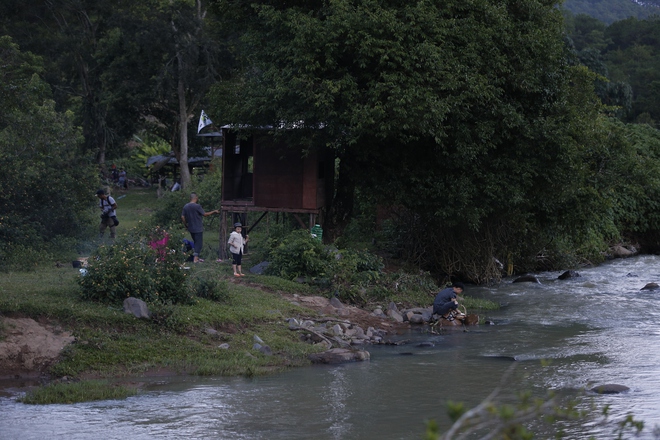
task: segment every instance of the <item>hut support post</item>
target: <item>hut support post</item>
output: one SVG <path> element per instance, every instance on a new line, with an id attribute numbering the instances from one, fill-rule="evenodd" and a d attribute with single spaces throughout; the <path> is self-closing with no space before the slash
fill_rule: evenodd
<path id="1" fill-rule="evenodd" d="M 222 210 L 219 234 L 219 258 L 226 260 L 228 256 L 227 253 L 227 245 L 226 247 L 227 239 L 227 211 Z"/>

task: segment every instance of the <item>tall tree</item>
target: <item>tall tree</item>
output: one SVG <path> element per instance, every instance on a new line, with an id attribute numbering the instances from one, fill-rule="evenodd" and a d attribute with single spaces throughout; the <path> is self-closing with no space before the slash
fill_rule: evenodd
<path id="1" fill-rule="evenodd" d="M 0 106 L 3 110 L 0 115 L 0 262 L 19 246 L 41 249 L 58 236 L 78 237 L 90 222 L 87 214 L 91 198 L 90 193 L 95 187 L 96 177 L 89 163 L 76 155 L 77 148 L 82 139 L 79 131 L 74 125 L 72 112 L 61 113 L 56 111 L 48 85 L 41 79 L 40 74 L 44 72 L 41 60 L 32 54 L 24 52 L 6 35 L 0 38 Z"/>
<path id="2" fill-rule="evenodd" d="M 7 9 L 3 28 L 27 49 L 42 56 L 47 66 L 43 77 L 52 85 L 58 108 L 75 110 L 77 122 L 82 128 L 85 141 L 82 147 L 82 154 L 94 154 L 97 163 L 104 163 L 108 154 L 116 156 L 122 154 L 126 142 L 143 122 L 140 116 L 153 100 L 154 90 L 152 78 L 156 77 L 153 66 L 145 66 L 145 60 L 152 60 L 145 44 L 144 29 L 153 30 L 148 24 L 148 12 L 153 8 L 145 1 L 135 2 L 122 0 L 111 3 L 99 0 L 55 0 L 32 2 L 14 6 Z M 157 59 L 159 68 L 163 61 Z"/>
<path id="3" fill-rule="evenodd" d="M 166 2 L 161 8 L 169 28 L 169 35 L 164 45 L 167 51 L 164 65 L 161 71 L 160 90 L 162 103 L 176 103 L 176 107 L 169 107 L 175 117 L 178 142 L 174 143 L 176 156 L 180 164 L 182 184 L 184 188 L 189 185 L 191 178 L 188 166 L 188 155 L 190 122 L 199 108 L 200 103 L 213 84 L 219 79 L 219 64 L 222 42 L 213 40 L 214 33 L 221 25 L 207 11 L 201 0 L 178 0 Z"/>

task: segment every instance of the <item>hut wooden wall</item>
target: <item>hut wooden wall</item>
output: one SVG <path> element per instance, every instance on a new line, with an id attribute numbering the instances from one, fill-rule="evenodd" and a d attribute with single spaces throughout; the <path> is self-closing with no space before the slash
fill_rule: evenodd
<path id="1" fill-rule="evenodd" d="M 256 135 L 241 142 L 241 156 L 249 151 L 253 156 L 253 173 L 248 173 L 252 185 L 251 198 L 248 202 L 250 206 L 273 209 L 300 210 L 317 210 L 323 208 L 331 195 L 334 177 L 334 165 L 332 152 L 326 149 L 321 150 L 313 149 L 303 158 L 303 148 L 289 148 L 282 142 L 275 142 L 272 137 L 265 135 Z M 236 136 L 226 132 L 224 138 L 226 142 L 223 159 L 223 202 L 238 201 L 245 191 L 238 191 L 238 175 L 233 168 L 238 168 L 236 160 L 244 161 L 248 158 L 239 158 L 232 154 Z M 240 172 L 245 179 L 247 169 Z"/>

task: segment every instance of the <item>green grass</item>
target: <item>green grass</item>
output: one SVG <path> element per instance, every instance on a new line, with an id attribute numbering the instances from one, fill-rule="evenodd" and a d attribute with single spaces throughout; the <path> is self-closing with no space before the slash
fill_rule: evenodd
<path id="1" fill-rule="evenodd" d="M 121 306 L 82 301 L 75 280 L 79 275 L 77 270 L 70 268 L 51 268 L 29 273 L 9 273 L 0 279 L 0 314 L 57 320 L 78 339 L 64 351 L 62 358 L 50 371 L 57 376 L 73 376 L 88 375 L 107 377 L 141 374 L 153 369 L 166 368 L 178 373 L 230 375 L 256 375 L 297 365 L 308 364 L 306 356 L 318 349 L 298 341 L 295 333 L 288 330 L 285 318 L 298 315 L 302 310 L 286 301 L 276 294 L 240 284 L 228 283 L 228 299 L 221 303 L 200 299 L 193 305 L 177 306 L 151 306 L 154 316 L 152 320 L 141 320 L 123 312 Z M 252 351 L 252 338 L 256 332 L 279 356 L 267 357 Z M 219 278 L 227 277 L 227 264 L 195 265 L 190 271 L 211 271 Z M 227 351 L 218 348 L 224 341 L 231 346 Z M 208 335 L 207 329 L 217 330 L 218 334 Z"/>
<path id="2" fill-rule="evenodd" d="M 95 381 L 84 381 L 69 383 L 53 383 L 30 391 L 25 395 L 19 399 L 22 403 L 31 404 L 75 403 L 80 402 L 100 400 L 115 400 L 122 399 L 137 394 L 138 388 L 112 384 L 106 381 Z"/>
<path id="3" fill-rule="evenodd" d="M 150 188 L 132 188 L 128 190 L 113 189 L 112 196 L 116 201 L 118 206 L 116 213 L 121 224 L 117 228 L 117 233 L 121 234 L 138 225 L 139 220 L 145 221 L 149 219 L 153 213 L 160 205 L 160 199 L 158 199 L 155 186 Z"/>

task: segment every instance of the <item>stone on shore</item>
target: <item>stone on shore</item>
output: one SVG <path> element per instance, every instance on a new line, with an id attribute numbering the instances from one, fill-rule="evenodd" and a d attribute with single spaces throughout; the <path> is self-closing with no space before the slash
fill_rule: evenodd
<path id="1" fill-rule="evenodd" d="M 332 297 L 329 302 L 331 303 L 329 304 L 336 308 L 340 309 L 344 307 L 344 306 L 338 298 L 334 297 Z"/>
<path id="2" fill-rule="evenodd" d="M 133 297 L 129 297 L 124 300 L 123 305 L 124 312 L 132 314 L 138 318 L 150 319 L 150 313 L 146 303 L 139 299 Z"/>

